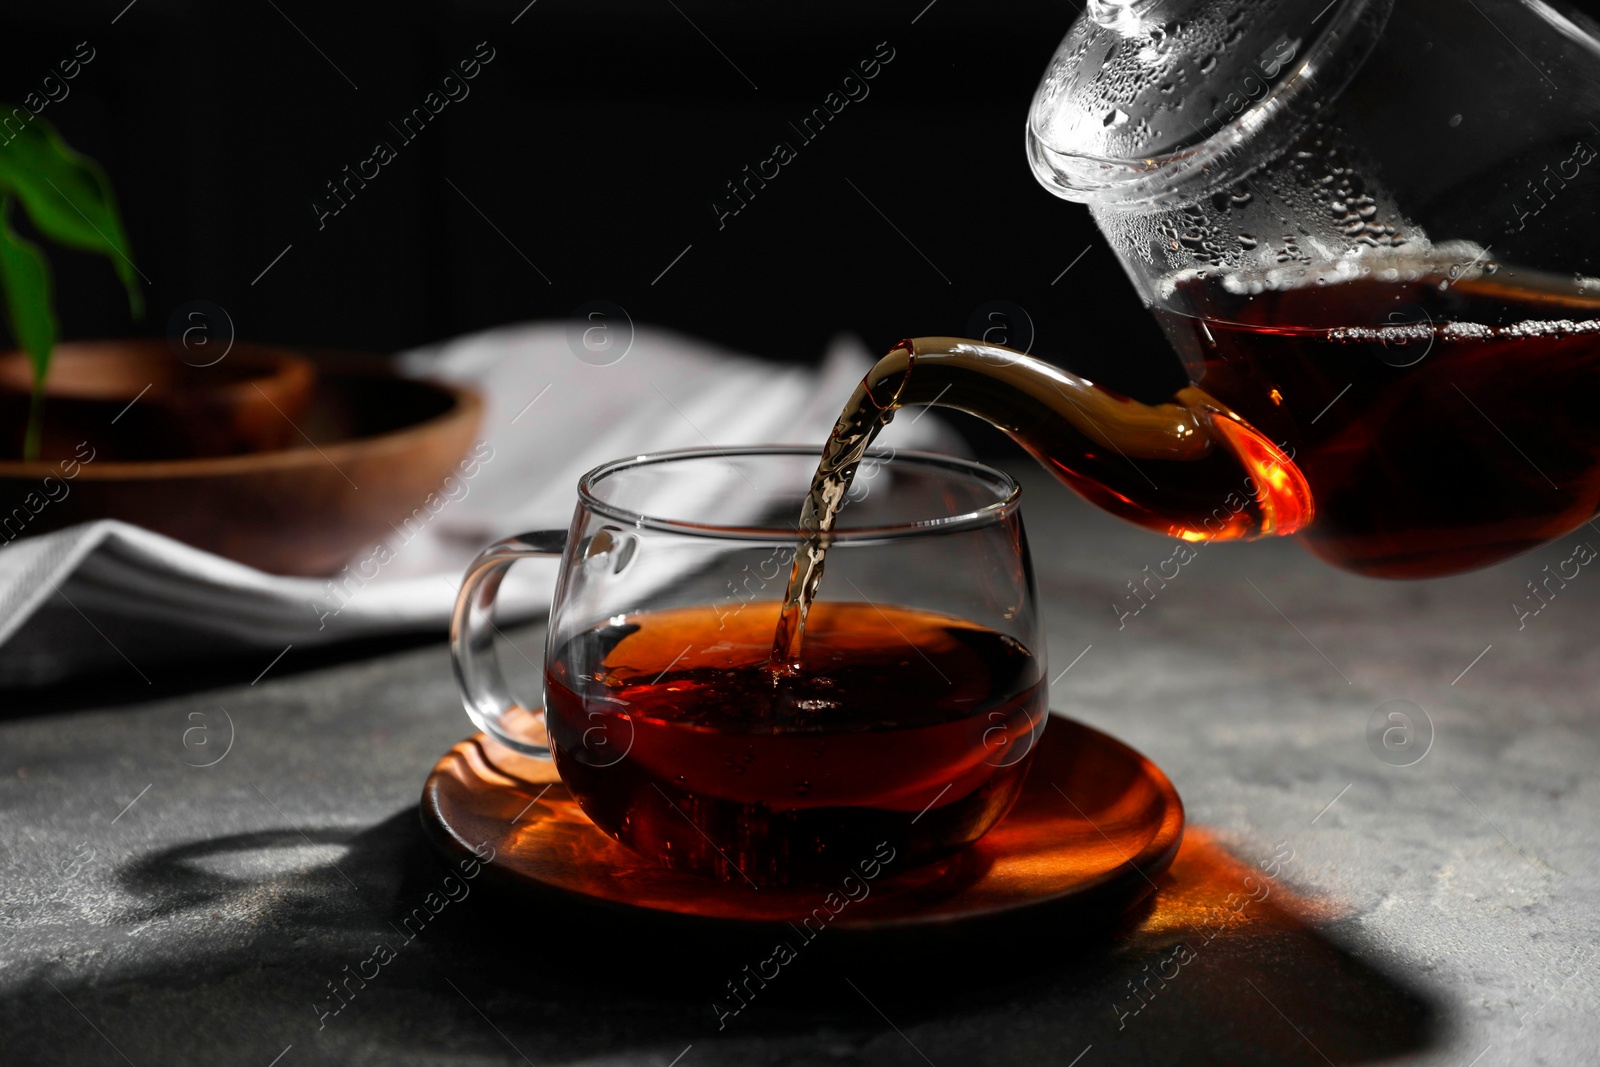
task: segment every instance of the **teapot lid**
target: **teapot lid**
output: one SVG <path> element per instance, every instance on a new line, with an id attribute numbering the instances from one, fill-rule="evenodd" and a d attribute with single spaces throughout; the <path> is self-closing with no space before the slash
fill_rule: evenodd
<path id="1" fill-rule="evenodd" d="M 1034 97 L 1027 124 L 1028 156 L 1037 178 L 1056 195 L 1083 203 L 1162 206 L 1192 202 L 1242 179 L 1281 152 L 1346 85 L 1376 44 L 1394 0 L 1091 0 L 1058 49 Z"/>

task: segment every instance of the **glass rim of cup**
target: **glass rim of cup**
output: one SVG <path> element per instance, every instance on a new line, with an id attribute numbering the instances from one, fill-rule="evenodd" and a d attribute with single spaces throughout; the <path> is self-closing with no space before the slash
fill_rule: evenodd
<path id="1" fill-rule="evenodd" d="M 612 460 L 590 469 L 578 481 L 578 496 L 587 510 L 634 527 L 661 532 L 716 539 L 779 544 L 793 543 L 802 534 L 792 525 L 780 527 L 702 523 L 647 514 L 608 502 L 596 490 L 610 476 L 641 467 L 695 460 L 731 460 L 748 457 L 795 456 L 817 462 L 821 451 L 814 446 L 788 445 L 761 445 L 726 448 L 700 447 L 655 452 Z M 992 486 L 997 497 L 990 503 L 955 514 L 886 525 L 835 529 L 824 538 L 829 544 L 866 543 L 964 531 L 996 525 L 1016 513 L 1020 506 L 1021 486 L 1011 475 L 971 459 L 916 450 L 869 449 L 861 460 L 939 469 L 969 477 Z"/>

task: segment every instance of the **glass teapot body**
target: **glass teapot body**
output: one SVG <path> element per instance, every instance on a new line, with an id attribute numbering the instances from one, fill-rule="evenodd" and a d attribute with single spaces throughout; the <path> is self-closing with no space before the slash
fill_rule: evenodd
<path id="1" fill-rule="evenodd" d="M 1600 33 L 1593 24 L 1540 0 L 1092 0 L 1046 71 L 1028 121 L 1028 156 L 1038 178 L 1055 194 L 1087 204 L 1139 293 L 1166 330 L 1197 392 L 1287 456 L 1310 499 L 1292 530 L 1326 560 L 1373 576 L 1430 576 L 1482 566 L 1562 535 L 1594 517 L 1600 498 L 1600 138 Z"/>

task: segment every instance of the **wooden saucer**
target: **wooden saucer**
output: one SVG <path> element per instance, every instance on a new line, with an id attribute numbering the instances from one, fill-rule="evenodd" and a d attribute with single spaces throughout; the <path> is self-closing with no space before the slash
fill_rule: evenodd
<path id="1" fill-rule="evenodd" d="M 1064 909 L 1104 923 L 1149 896 L 1178 851 L 1185 824 L 1181 800 L 1163 771 L 1130 747 L 1081 723 L 1054 714 L 1039 743 L 1023 794 L 1010 814 L 975 845 L 943 861 L 879 880 L 834 912 L 830 926 L 859 930 L 952 923 L 1045 907 Z M 634 911 L 746 925 L 800 922 L 821 907 L 830 887 L 753 889 L 741 883 L 725 884 L 655 866 L 595 828 L 557 778 L 552 764 L 521 757 L 480 733 L 455 745 L 437 764 L 422 790 L 421 811 L 425 832 L 450 863 L 485 855 L 492 882 L 511 893 L 550 895 Z"/>

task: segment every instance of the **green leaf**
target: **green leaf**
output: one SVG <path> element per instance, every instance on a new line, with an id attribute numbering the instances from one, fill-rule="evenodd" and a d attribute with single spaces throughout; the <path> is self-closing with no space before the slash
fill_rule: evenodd
<path id="1" fill-rule="evenodd" d="M 24 458 L 36 458 L 40 440 L 43 390 L 51 355 L 59 330 L 52 308 L 50 267 L 40 249 L 14 232 L 10 224 L 11 196 L 0 194 L 0 289 L 4 289 L 6 317 L 16 341 L 27 355 L 33 370 L 33 396 L 24 447 Z"/>
<path id="2" fill-rule="evenodd" d="M 0 136 L 10 137 L 0 144 L 0 192 L 13 192 L 41 234 L 62 245 L 106 255 L 127 291 L 131 312 L 137 317 L 142 316 L 143 304 L 137 271 L 131 259 L 130 246 L 107 178 L 96 163 L 70 149 L 47 123 L 36 117 L 14 133 L 8 126 Z"/>
<path id="3" fill-rule="evenodd" d="M 13 231 L 10 222 L 10 196 L 0 197 L 0 287 L 4 288 L 8 322 L 19 345 L 27 354 L 32 365 L 36 382 L 42 382 L 48 368 L 51 351 L 57 339 L 58 327 L 52 308 L 50 267 L 40 249 Z"/>

